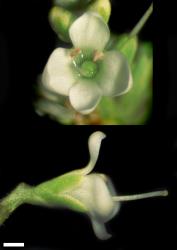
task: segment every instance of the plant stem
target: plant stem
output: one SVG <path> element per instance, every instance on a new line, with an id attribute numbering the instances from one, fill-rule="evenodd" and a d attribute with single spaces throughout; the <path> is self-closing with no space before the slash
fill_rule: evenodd
<path id="1" fill-rule="evenodd" d="M 129 36 L 132 37 L 137 35 L 141 30 L 152 13 L 153 11 L 153 3 L 152 3 L 141 19 L 139 21 L 130 33 Z"/>
<path id="2" fill-rule="evenodd" d="M 161 196 L 168 196 L 168 191 L 166 190 L 161 190 L 163 191 L 158 191 L 146 193 L 140 194 L 131 195 L 121 196 L 114 196 L 113 199 L 115 201 L 127 201 L 136 200 L 149 198 Z"/>
<path id="3" fill-rule="evenodd" d="M 0 225 L 2 225 L 5 221 L 11 214 L 14 210 L 24 203 L 25 203 L 29 196 L 31 188 L 27 184 L 23 183 L 21 183 L 8 195 L 0 201 Z"/>

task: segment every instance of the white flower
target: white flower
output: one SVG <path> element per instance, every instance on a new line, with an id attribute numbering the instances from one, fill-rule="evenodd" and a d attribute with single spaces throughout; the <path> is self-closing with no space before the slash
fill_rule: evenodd
<path id="1" fill-rule="evenodd" d="M 61 95 L 69 96 L 70 102 L 75 110 L 83 114 L 87 114 L 93 111 L 99 102 L 102 96 L 117 96 L 125 93 L 132 87 L 132 78 L 128 62 L 122 54 L 116 51 L 104 51 L 105 47 L 109 40 L 110 36 L 110 32 L 108 27 L 100 15 L 88 11 L 87 13 L 78 18 L 71 26 L 69 32 L 71 40 L 74 46 L 74 49 L 68 49 L 58 48 L 53 51 L 47 63 L 42 76 L 42 83 L 49 90 Z"/>
<path id="2" fill-rule="evenodd" d="M 90 174 L 94 167 L 98 158 L 101 142 L 104 137 L 105 139 L 105 134 L 101 132 L 95 132 L 90 136 L 88 145 L 89 143 L 90 160 L 88 165 L 84 169 L 72 171 L 84 175 L 80 184 L 73 189 L 68 192 L 69 196 L 75 199 L 84 205 L 91 220 L 94 232 L 98 238 L 104 240 L 110 238 L 111 236 L 107 231 L 105 227 L 105 223 L 115 216 L 118 211 L 120 207 L 120 203 L 112 199 L 116 194 L 114 187 L 110 179 L 105 175 L 96 173 Z"/>
<path id="3" fill-rule="evenodd" d="M 97 161 L 101 144 L 102 139 L 105 138 L 105 134 L 101 132 L 97 131 L 90 136 L 88 143 L 89 146 L 90 160 L 88 164 L 85 168 L 79 170 L 75 170 L 65 175 L 65 181 L 61 182 L 69 183 L 68 179 L 74 176 L 82 176 L 73 186 L 69 185 L 63 192 L 59 192 L 58 197 L 62 197 L 66 201 L 64 203 L 69 204 L 73 204 L 71 209 L 82 212 L 87 213 L 91 220 L 94 232 L 99 239 L 104 240 L 108 239 L 112 236 L 106 231 L 105 223 L 111 219 L 119 212 L 120 206 L 120 202 L 141 199 L 154 197 L 159 196 L 167 196 L 168 192 L 165 190 L 152 192 L 143 194 L 139 194 L 122 196 L 117 196 L 113 185 L 110 179 L 106 175 L 98 173 L 91 173 Z"/>
<path id="4" fill-rule="evenodd" d="M 101 142 L 105 135 L 104 133 L 98 131 L 92 134 L 89 139 L 89 143 L 90 160 L 87 166 L 83 169 L 75 170 L 33 187 L 29 186 L 24 183 L 19 184 L 8 196 L 1 200 L 0 205 L 0 224 L 2 224 L 17 207 L 25 203 L 50 207 L 61 207 L 68 208 L 74 211 L 85 213 L 90 217 L 94 231 L 97 237 L 102 240 L 110 239 L 111 235 L 106 230 L 105 224 L 117 214 L 120 208 L 120 202 L 147 198 L 159 196 L 168 196 L 168 190 L 157 191 L 143 194 L 139 194 L 124 196 L 117 196 L 113 185 L 110 179 L 105 175 L 97 173 L 91 173 L 97 161 L 99 153 Z"/>

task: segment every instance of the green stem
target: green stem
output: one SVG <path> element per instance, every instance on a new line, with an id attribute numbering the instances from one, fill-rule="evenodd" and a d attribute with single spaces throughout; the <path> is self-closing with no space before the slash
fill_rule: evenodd
<path id="1" fill-rule="evenodd" d="M 131 37 L 136 36 L 141 30 L 152 13 L 153 11 L 153 2 L 148 9 L 140 20 L 133 29 L 129 35 Z"/>
<path id="2" fill-rule="evenodd" d="M 8 195 L 0 201 L 0 225 L 4 223 L 7 218 L 11 215 L 11 213 L 21 205 L 26 202 L 26 201 L 31 193 L 31 187 L 24 183 L 21 183 Z"/>

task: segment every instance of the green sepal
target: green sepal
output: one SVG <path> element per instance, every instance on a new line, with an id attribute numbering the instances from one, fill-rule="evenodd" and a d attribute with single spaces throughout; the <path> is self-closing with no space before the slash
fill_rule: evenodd
<path id="1" fill-rule="evenodd" d="M 63 175 L 53 179 L 45 182 L 35 187 L 30 186 L 24 183 L 19 184 L 11 193 L 4 198 L 0 200 L 0 225 L 2 225 L 14 211 L 21 205 L 25 203 L 35 205 L 50 207 L 64 207 L 78 212 L 87 213 L 88 211 L 84 204 L 70 195 L 71 192 L 80 185 L 83 180 L 84 176 L 83 176 L 76 171 L 71 172 Z"/>
<path id="2" fill-rule="evenodd" d="M 30 203 L 33 204 L 52 207 L 65 207 L 75 211 L 83 212 L 87 212 L 87 208 L 79 201 L 70 196 L 69 193 L 80 185 L 84 177 L 80 174 L 79 174 L 75 171 L 68 173 L 45 182 L 33 188 L 34 193 L 33 194 L 33 199 L 31 199 Z"/>
<path id="3" fill-rule="evenodd" d="M 47 191 L 56 194 L 63 193 L 73 189 L 74 188 L 79 185 L 81 180 L 82 180 L 82 175 L 80 175 L 74 172 L 75 173 L 71 172 L 57 177 L 53 179 L 42 183 L 37 186 L 36 187 L 35 189 L 40 192 L 44 193 Z"/>
<path id="4" fill-rule="evenodd" d="M 111 11 L 111 5 L 109 0 L 97 0 L 95 1 L 88 6 L 87 10 L 91 11 L 96 12 L 101 16 L 102 16 L 102 17 L 107 24 L 108 22 L 110 17 Z"/>
<path id="5" fill-rule="evenodd" d="M 115 44 L 115 49 L 116 49 L 123 54 L 124 54 L 124 55 L 127 59 L 130 64 L 132 63 L 135 57 L 138 47 L 138 40 L 137 36 L 129 37 L 129 35 L 125 34 L 122 35 L 118 37 L 118 41 L 116 45 Z"/>
<path id="6" fill-rule="evenodd" d="M 70 42 L 69 32 L 68 32 L 71 25 L 74 21 L 76 18 L 76 16 L 69 11 L 61 7 L 56 6 L 52 8 L 49 13 L 49 21 L 53 30 L 54 30 L 61 40 L 65 41 L 66 42 Z"/>
<path id="7" fill-rule="evenodd" d="M 39 191 L 41 192 L 36 192 L 36 190 L 34 190 L 34 194 L 32 199 L 28 202 L 29 204 L 47 207 L 54 208 L 66 208 L 75 211 L 83 213 L 87 213 L 88 211 L 88 210 L 85 206 L 85 205 L 68 194 L 55 194 L 51 192 L 48 191 L 48 190 L 45 192 Z"/>

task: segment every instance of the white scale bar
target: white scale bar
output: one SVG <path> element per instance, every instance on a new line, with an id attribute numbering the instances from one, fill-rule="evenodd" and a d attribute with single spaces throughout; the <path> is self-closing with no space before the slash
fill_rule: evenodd
<path id="1" fill-rule="evenodd" d="M 24 243 L 3 243 L 3 247 L 24 247 Z"/>

